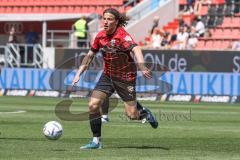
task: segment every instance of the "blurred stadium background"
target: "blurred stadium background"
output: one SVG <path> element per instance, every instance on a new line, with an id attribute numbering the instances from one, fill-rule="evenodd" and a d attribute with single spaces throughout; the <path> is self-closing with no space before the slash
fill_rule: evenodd
<path id="1" fill-rule="evenodd" d="M 1 69 L 0 84 L 0 143 L 0 159 L 61 159 L 61 155 L 66 159 L 75 159 L 79 156 L 89 159 L 157 159 L 161 157 L 165 159 L 240 159 L 238 151 L 240 147 L 239 134 L 240 130 L 239 126 L 240 80 L 240 0 L 234 0 L 0 0 L 0 65 Z M 91 66 L 90 71 L 85 74 L 79 83 L 81 90 L 70 94 L 66 94 L 66 85 L 70 84 L 74 74 L 74 70 L 80 63 L 96 34 L 101 28 L 101 15 L 104 9 L 110 7 L 115 7 L 132 18 L 126 28 L 143 50 L 145 60 L 154 72 L 154 82 L 149 83 L 138 79 L 138 99 L 151 108 L 160 118 L 160 128 L 156 131 L 143 131 L 146 127 L 140 128 L 138 123 L 125 124 L 124 120 L 118 116 L 122 114 L 122 109 L 117 109 L 111 113 L 111 122 L 105 126 L 106 151 L 76 154 L 72 152 L 79 152 L 77 148 L 89 137 L 87 122 L 81 122 L 78 129 L 75 122 L 65 122 L 58 119 L 54 114 L 55 105 L 66 98 L 74 99 L 73 111 L 87 111 L 86 99 L 94 85 L 102 67 L 101 57 L 99 53 Z M 53 119 L 61 122 L 66 129 L 63 138 L 54 143 L 46 141 L 41 134 L 41 128 L 44 123 Z M 87 23 L 87 38 L 79 40 L 76 36 L 76 29 L 75 22 L 83 16 Z M 164 89 L 158 92 L 154 91 L 153 86 L 158 87 L 160 81 L 172 86 L 168 90 Z M 163 74 L 160 69 L 164 66 L 168 71 Z M 20 144 L 27 148 L 23 151 L 19 148 Z M 180 121 L 175 119 L 180 113 Z M 79 47 L 78 42 L 82 42 L 84 44 Z M 141 151 L 147 151 L 146 155 Z M 133 144 L 128 146 L 129 141 Z M 184 116 L 186 114 L 192 118 Z M 165 116 L 162 120 L 161 115 Z"/>

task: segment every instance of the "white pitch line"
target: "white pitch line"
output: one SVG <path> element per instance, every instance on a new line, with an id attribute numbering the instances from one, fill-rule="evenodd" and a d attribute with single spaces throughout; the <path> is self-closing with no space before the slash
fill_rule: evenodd
<path id="1" fill-rule="evenodd" d="M 0 112 L 0 114 L 12 114 L 25 113 L 27 111 L 23 110 L 18 110 L 20 111 L 14 111 L 10 112 L 6 111 L 4 112 Z"/>

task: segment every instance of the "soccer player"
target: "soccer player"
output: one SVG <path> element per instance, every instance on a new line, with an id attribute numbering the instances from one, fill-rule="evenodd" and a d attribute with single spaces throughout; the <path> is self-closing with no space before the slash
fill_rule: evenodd
<path id="1" fill-rule="evenodd" d="M 113 8 L 109 8 L 103 11 L 103 24 L 104 29 L 98 33 L 88 53 L 84 58 L 81 65 L 78 70 L 72 82 L 72 85 L 76 84 L 79 80 L 81 75 L 88 67 L 92 60 L 94 56 L 98 51 L 102 51 L 104 62 L 104 71 L 95 87 L 95 88 L 92 92 L 88 105 L 89 109 L 89 118 L 90 122 L 91 130 L 93 134 L 93 140 L 89 143 L 79 148 L 82 149 L 98 149 L 102 148 L 101 139 L 101 127 L 102 123 L 99 109 L 101 105 L 106 97 L 110 97 L 115 90 L 124 102 L 125 107 L 125 111 L 128 117 L 133 120 L 141 120 L 145 117 L 153 128 L 158 128 L 158 123 L 157 121 L 149 109 L 142 107 L 140 103 L 137 103 L 136 98 L 136 93 L 135 89 L 137 72 L 137 66 L 144 77 L 149 79 L 152 78 L 152 74 L 150 70 L 145 66 L 142 52 L 140 48 L 134 41 L 131 36 L 127 33 L 123 27 L 126 25 L 129 18 L 124 14 L 119 13 L 119 11 Z M 135 56 L 137 62 L 135 63 L 132 56 Z"/>

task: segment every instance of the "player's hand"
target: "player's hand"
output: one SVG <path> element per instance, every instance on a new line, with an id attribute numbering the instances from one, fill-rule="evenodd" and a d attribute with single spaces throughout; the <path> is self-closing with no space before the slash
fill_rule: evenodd
<path id="1" fill-rule="evenodd" d="M 152 78 L 152 74 L 151 70 L 150 70 L 146 67 L 144 67 L 141 71 L 144 77 L 148 79 Z"/>
<path id="2" fill-rule="evenodd" d="M 72 82 L 72 86 L 74 86 L 77 82 L 78 84 L 79 79 L 80 81 L 80 76 L 77 74 L 76 74 Z"/>

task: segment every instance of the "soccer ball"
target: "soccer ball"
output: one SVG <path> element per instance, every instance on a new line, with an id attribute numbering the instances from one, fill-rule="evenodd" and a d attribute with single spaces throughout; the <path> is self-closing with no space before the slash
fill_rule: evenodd
<path id="1" fill-rule="evenodd" d="M 44 126 L 43 129 L 43 133 L 47 139 L 52 140 L 56 140 L 60 138 L 63 133 L 63 129 L 61 124 L 59 122 L 55 121 L 49 121 L 51 122 L 47 122 Z"/>

